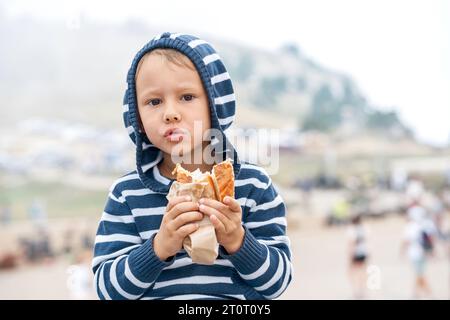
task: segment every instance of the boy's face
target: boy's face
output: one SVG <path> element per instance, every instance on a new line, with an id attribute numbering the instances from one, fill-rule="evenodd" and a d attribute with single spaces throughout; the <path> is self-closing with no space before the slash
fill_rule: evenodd
<path id="1" fill-rule="evenodd" d="M 191 68 L 168 61 L 166 57 L 156 54 L 149 54 L 142 62 L 136 78 L 136 90 L 139 114 L 146 134 L 149 139 L 154 145 L 165 153 L 173 155 L 188 154 L 194 149 L 205 145 L 202 138 L 204 132 L 210 128 L 210 113 L 208 105 L 208 98 L 199 75 L 191 61 L 189 61 Z M 196 123 L 196 132 L 194 136 L 194 123 Z M 176 128 L 178 131 L 171 130 Z"/>

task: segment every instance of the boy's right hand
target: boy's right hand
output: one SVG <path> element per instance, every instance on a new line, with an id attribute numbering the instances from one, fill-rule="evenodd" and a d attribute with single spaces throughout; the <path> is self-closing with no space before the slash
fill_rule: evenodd
<path id="1" fill-rule="evenodd" d="M 165 213 L 162 220 L 160 228 L 153 240 L 153 245 L 154 251 L 158 258 L 163 261 L 174 255 L 181 250 L 184 238 L 199 228 L 198 222 L 203 219 L 203 214 L 198 211 L 199 207 L 197 203 L 192 202 L 190 196 L 180 196 L 170 199 L 167 205 Z"/>

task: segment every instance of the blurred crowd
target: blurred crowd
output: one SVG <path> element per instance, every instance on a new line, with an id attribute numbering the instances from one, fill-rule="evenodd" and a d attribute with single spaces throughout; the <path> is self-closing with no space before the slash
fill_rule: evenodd
<path id="1" fill-rule="evenodd" d="M 376 179 L 371 179 L 366 176 L 352 176 L 343 181 L 323 176 L 313 179 L 299 181 L 294 185 L 302 190 L 307 204 L 309 195 L 314 188 L 337 189 L 343 191 L 342 196 L 335 200 L 325 218 L 325 225 L 329 227 L 346 225 L 348 229 L 348 266 L 349 276 L 354 298 L 358 299 L 366 297 L 368 274 L 368 261 L 371 255 L 368 244 L 371 234 L 363 222 L 368 219 L 381 218 L 391 215 L 399 215 L 404 217 L 405 223 L 400 245 L 400 256 L 407 257 L 414 273 L 411 299 L 418 299 L 423 298 L 428 299 L 434 297 L 425 272 L 429 260 L 435 257 L 436 247 L 443 247 L 450 264 L 450 171 L 444 175 L 443 183 L 428 185 L 424 182 L 424 177 L 417 174 L 406 175 L 405 173 L 393 175 L 390 180 Z"/>
<path id="2" fill-rule="evenodd" d="M 90 268 L 95 235 L 89 226 L 84 223 L 66 223 L 58 228 L 48 220 L 45 202 L 35 198 L 29 206 L 27 213 L 26 229 L 12 232 L 15 241 L 8 241 L 9 246 L 0 246 L 0 271 L 13 270 L 17 268 L 32 268 L 38 266 L 60 263 L 67 265 L 67 288 L 70 296 L 75 299 L 81 299 L 92 298 L 92 277 Z M 12 217 L 12 211 L 10 205 L 3 205 L 1 209 L 1 227 L 13 226 Z"/>

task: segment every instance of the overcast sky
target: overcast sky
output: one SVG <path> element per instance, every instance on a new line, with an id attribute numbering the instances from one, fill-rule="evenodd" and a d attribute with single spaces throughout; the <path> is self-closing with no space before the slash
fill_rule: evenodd
<path id="1" fill-rule="evenodd" d="M 229 0 L 225 1 L 198 0 L 124 1 L 113 4 L 109 1 L 78 0 L 74 1 L 53 1 L 49 0 L 33 1 L 15 0 L 2 3 L 10 16 L 27 13 L 39 18 L 73 19 L 82 14 L 91 19 L 108 22 L 121 22 L 133 17 L 138 17 L 155 26 L 165 26 L 169 31 L 184 32 L 195 32 L 199 36 L 210 34 L 252 45 L 269 49 L 276 48 L 287 41 L 297 43 L 305 54 L 326 67 L 350 74 L 357 82 L 360 88 L 367 96 L 371 104 L 386 108 L 395 107 L 400 113 L 402 119 L 415 130 L 422 141 L 438 144 L 448 143 L 450 131 L 450 1 L 442 0 L 376 0 L 342 0 L 336 1 L 326 0 L 294 1 L 290 0 L 262 1 Z"/>

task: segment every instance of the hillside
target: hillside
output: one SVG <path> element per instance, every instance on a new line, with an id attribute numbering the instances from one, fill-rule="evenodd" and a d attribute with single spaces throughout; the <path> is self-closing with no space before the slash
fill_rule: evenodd
<path id="1" fill-rule="evenodd" d="M 0 19 L 0 35 L 2 39 L 2 55 L 0 61 L 0 82 L 1 86 L 0 99 L 4 103 L 0 125 L 7 126 L 25 117 L 53 117 L 83 122 L 100 127 L 116 128 L 121 126 L 121 103 L 127 69 L 135 52 L 154 35 L 162 31 L 138 21 L 132 20 L 120 25 L 97 24 L 82 18 L 79 27 L 68 26 L 64 21 L 38 21 L 24 17 L 13 19 Z M 296 127 L 306 130 L 310 129 L 328 132 L 350 127 L 353 132 L 369 128 L 385 133 L 391 130 L 405 134 L 409 133 L 394 112 L 389 113 L 378 111 L 369 105 L 364 96 L 350 77 L 321 67 L 294 45 L 289 45 L 269 51 L 226 42 L 220 39 L 206 37 L 219 51 L 228 67 L 235 85 L 238 102 L 238 124 L 274 127 Z"/>

